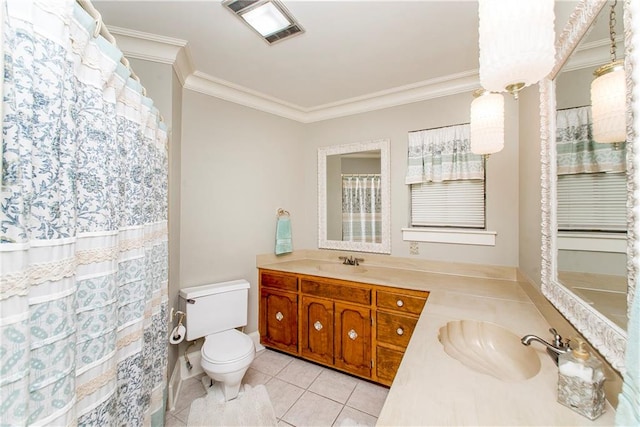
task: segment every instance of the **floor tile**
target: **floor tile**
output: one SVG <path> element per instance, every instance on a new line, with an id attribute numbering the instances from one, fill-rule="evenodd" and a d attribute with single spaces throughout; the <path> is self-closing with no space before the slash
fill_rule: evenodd
<path id="1" fill-rule="evenodd" d="M 246 373 L 242 381 L 243 384 L 247 384 L 253 387 L 258 385 L 265 384 L 273 377 L 271 376 L 252 368 L 249 368 Z"/>
<path id="2" fill-rule="evenodd" d="M 337 427 L 360 426 L 376 426 L 377 418 L 373 416 L 349 407 L 345 406 L 334 423 L 333 425 Z"/>
<path id="3" fill-rule="evenodd" d="M 298 359 L 294 359 L 279 373 L 278 373 L 276 377 L 282 380 L 302 388 L 307 389 L 323 370 L 324 368 L 309 362 Z"/>
<path id="4" fill-rule="evenodd" d="M 286 422 L 295 426 L 331 426 L 339 414 L 343 407 L 341 404 L 311 392 L 306 391 L 281 419 Z"/>
<path id="5" fill-rule="evenodd" d="M 267 350 L 252 362 L 250 367 L 268 375 L 274 376 L 277 374 L 291 362 L 294 358 L 290 356 L 273 351 Z"/>
<path id="6" fill-rule="evenodd" d="M 177 413 L 190 406 L 192 401 L 200 397 L 204 396 L 206 392 L 201 381 L 201 376 L 194 377 L 183 380 L 177 399 L 173 413 Z"/>
<path id="7" fill-rule="evenodd" d="M 378 417 L 388 393 L 388 389 L 385 387 L 361 380 L 358 383 L 346 404 L 348 406 L 359 410 L 373 416 Z"/>
<path id="8" fill-rule="evenodd" d="M 173 416 L 172 415 L 166 414 L 165 418 L 165 422 L 164 426 L 167 427 L 186 427 L 187 425 L 186 421 L 183 421 Z"/>
<path id="9" fill-rule="evenodd" d="M 281 418 L 292 406 L 300 397 L 304 393 L 304 389 L 298 387 L 273 377 L 265 386 L 273 406 L 276 417 Z"/>
<path id="10" fill-rule="evenodd" d="M 359 380 L 351 376 L 328 369 L 324 369 L 308 389 L 308 390 L 343 404 L 346 403 L 357 384 Z"/>

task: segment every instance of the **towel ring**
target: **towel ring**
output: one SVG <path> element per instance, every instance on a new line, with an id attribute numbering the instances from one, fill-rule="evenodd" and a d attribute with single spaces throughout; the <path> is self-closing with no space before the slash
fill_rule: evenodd
<path id="1" fill-rule="evenodd" d="M 279 217 L 284 216 L 290 216 L 290 213 L 287 211 L 281 208 L 279 208 L 277 212 L 277 216 Z"/>

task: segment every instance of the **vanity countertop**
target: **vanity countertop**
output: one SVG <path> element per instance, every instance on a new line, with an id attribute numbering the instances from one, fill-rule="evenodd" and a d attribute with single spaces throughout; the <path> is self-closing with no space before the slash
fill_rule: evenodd
<path id="1" fill-rule="evenodd" d="M 438 339 L 439 328 L 452 320 L 471 319 L 491 322 L 507 328 L 519 336 L 534 334 L 544 338 L 548 336 L 550 327 L 517 281 L 474 276 L 367 265 L 355 274 L 326 272 L 317 267 L 326 260 L 300 259 L 274 263 L 265 263 L 257 267 L 295 273 L 337 278 L 352 281 L 430 291 L 430 296 L 420 317 L 378 420 L 379 426 L 406 425 L 511 425 L 587 425 L 614 425 L 615 411 L 608 403 L 606 412 L 595 421 L 591 421 L 557 402 L 557 368 L 542 346 L 532 344 L 541 359 L 541 370 L 537 375 L 525 381 L 507 382 L 473 371 L 445 353 Z"/>

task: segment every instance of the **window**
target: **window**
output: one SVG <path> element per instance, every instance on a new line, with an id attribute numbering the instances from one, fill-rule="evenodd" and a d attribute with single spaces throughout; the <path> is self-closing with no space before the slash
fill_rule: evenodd
<path id="1" fill-rule="evenodd" d="M 409 132 L 408 167 L 405 183 L 410 185 L 411 197 L 411 227 L 449 227 L 485 229 L 485 188 L 484 161 L 482 156 L 471 153 L 469 137 L 469 124 Z"/>
<path id="2" fill-rule="evenodd" d="M 592 127 L 591 106 L 560 109 L 556 116 L 557 127 L 556 143 L 558 180 L 557 185 L 557 212 L 558 230 L 566 231 L 625 232 L 627 227 L 626 222 L 626 204 L 627 200 L 626 181 L 626 154 L 625 143 L 618 144 L 596 143 L 592 136 Z"/>
<path id="3" fill-rule="evenodd" d="M 557 189 L 558 209 L 557 213 L 558 229 L 562 231 L 588 231 L 625 232 L 627 228 L 626 219 L 626 204 L 627 200 L 626 181 L 626 173 L 622 172 L 615 173 L 586 173 L 563 175 L 559 175 Z"/>
<path id="4" fill-rule="evenodd" d="M 430 182 L 411 185 L 411 226 L 449 227 L 472 228 L 485 228 L 485 180 L 469 180 L 446 181 L 438 183 Z"/>

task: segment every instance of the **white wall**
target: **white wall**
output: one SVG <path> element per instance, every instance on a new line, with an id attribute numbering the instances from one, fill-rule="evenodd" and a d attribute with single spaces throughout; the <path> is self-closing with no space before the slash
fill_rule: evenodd
<path id="1" fill-rule="evenodd" d="M 311 227 L 303 193 L 314 185 L 306 185 L 302 161 L 305 143 L 304 126 L 296 122 L 185 89 L 183 95 L 181 158 L 181 234 L 180 238 L 181 288 L 220 281 L 243 278 L 250 282 L 248 332 L 257 331 L 257 312 L 258 308 L 256 254 L 274 252 L 276 213 L 278 208 L 287 209 L 291 214 L 294 249 L 312 248 L 315 242 L 306 238 L 305 228 Z"/>
<path id="2" fill-rule="evenodd" d="M 469 122 L 470 114 L 469 110 L 472 97 L 470 93 L 460 94 L 311 124 L 307 124 L 307 138 L 305 142 L 304 171 L 307 183 L 306 202 L 313 213 L 313 226 L 306 230 L 308 240 L 314 242 L 312 248 L 317 247 L 317 194 L 315 181 L 317 172 L 317 147 L 384 138 L 391 139 L 391 204 L 392 256 L 409 257 L 409 243 L 402 240 L 401 228 L 408 226 L 409 212 L 409 188 L 404 183 L 407 160 L 407 135 L 409 131 L 465 123 Z M 454 261 L 516 267 L 518 263 L 518 121 L 517 104 L 512 98 L 506 98 L 506 138 L 504 151 L 489 157 L 487 171 L 487 229 L 498 232 L 495 247 L 446 244 L 419 243 L 420 255 L 414 257 L 442 261 Z"/>

